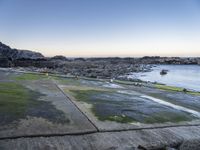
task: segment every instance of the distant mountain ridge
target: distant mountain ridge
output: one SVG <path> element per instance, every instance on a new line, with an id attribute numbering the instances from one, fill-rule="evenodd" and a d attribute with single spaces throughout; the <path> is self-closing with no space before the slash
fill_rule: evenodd
<path id="1" fill-rule="evenodd" d="M 11 60 L 24 59 L 41 59 L 45 57 L 40 53 L 36 52 L 35 52 L 28 50 L 23 50 L 13 49 L 6 45 L 1 42 L 0 43 L 0 53 L 1 57 L 5 57 Z"/>

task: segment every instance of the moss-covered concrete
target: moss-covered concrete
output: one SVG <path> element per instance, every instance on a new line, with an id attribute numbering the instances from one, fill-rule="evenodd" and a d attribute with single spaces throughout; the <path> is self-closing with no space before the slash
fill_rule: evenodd
<path id="1" fill-rule="evenodd" d="M 76 100 L 85 102 L 92 105 L 91 110 L 91 112 L 95 115 L 98 120 L 103 121 L 113 121 L 121 123 L 135 123 L 137 122 L 149 124 L 158 123 L 172 122 L 175 123 L 183 121 L 190 121 L 196 118 L 187 114 L 177 111 L 169 110 L 159 105 L 154 108 L 158 111 L 155 111 L 152 107 L 151 109 L 153 110 L 150 110 L 151 105 L 148 104 L 144 102 L 144 103 L 142 107 L 142 101 L 138 100 L 135 101 L 130 98 L 129 100 L 130 95 L 129 94 L 127 98 L 127 94 L 123 96 L 123 94 L 119 94 L 115 91 L 110 91 L 94 90 L 90 89 L 86 90 L 77 89 L 74 89 L 66 91 L 73 96 Z M 146 107 L 147 110 L 143 110 L 143 106 Z M 131 104 L 134 107 L 132 108 Z M 130 109 L 127 108 L 131 107 Z"/>
<path id="2" fill-rule="evenodd" d="M 67 93 L 73 96 L 76 100 L 80 101 L 84 101 L 86 103 L 91 104 L 91 112 L 101 121 L 106 121 L 106 120 L 124 123 L 140 122 L 145 123 L 155 123 L 174 122 L 189 121 L 195 118 L 183 115 L 185 114 L 171 112 L 169 111 L 165 112 L 159 111 L 154 114 L 143 114 L 142 110 L 132 110 L 126 113 L 135 113 L 134 116 L 122 114 L 124 112 L 120 112 L 122 105 L 125 109 L 126 102 L 126 97 L 123 97 L 123 93 L 119 94 L 120 100 L 115 99 L 118 97 L 111 97 L 117 93 L 117 89 L 111 88 L 106 88 L 100 85 L 110 84 L 106 82 L 100 81 L 89 81 L 81 79 L 71 78 L 66 78 L 54 76 L 49 76 L 33 74 L 23 74 L 21 75 L 17 75 L 14 79 L 18 81 L 25 80 L 36 80 L 47 79 L 56 80 L 59 84 L 63 84 L 67 87 L 63 90 Z M 183 92 L 182 88 L 167 86 L 159 84 L 155 84 L 155 88 L 167 91 L 179 92 Z M 116 83 L 121 84 L 126 84 L 132 86 L 133 82 L 125 81 L 121 81 L 115 80 Z M 191 94 L 200 94 L 197 92 L 188 91 L 184 93 Z M 101 95 L 107 95 L 107 98 L 101 98 Z M 21 109 L 26 106 L 20 105 Z M 106 113 L 104 107 L 106 107 Z M 108 107 L 110 107 L 110 112 L 108 108 Z M 92 83 L 95 82 L 96 84 Z M 124 103 L 123 101 L 124 98 Z M 145 108 L 148 109 L 150 108 Z"/>
<path id="3" fill-rule="evenodd" d="M 91 97 L 100 93 L 102 94 L 103 93 L 111 92 L 113 91 L 99 90 L 85 89 L 79 90 L 81 89 L 77 90 L 74 89 L 72 90 L 67 91 L 74 96 L 76 100 L 81 101 L 83 101 L 89 104 L 92 104 L 91 110 L 98 119 L 98 120 L 103 121 L 107 121 L 105 120 L 112 121 L 123 123 L 128 123 L 136 121 L 134 119 L 127 116 L 118 114 L 119 115 L 112 113 L 114 114 L 106 114 L 106 111 L 104 114 L 100 113 L 99 112 L 97 109 L 98 106 L 96 105 L 100 105 L 104 103 L 106 103 L 99 99 L 95 99 L 94 97 Z M 114 102 L 112 103 L 116 103 L 118 102 Z M 103 107 L 102 110 L 103 112 Z"/>
<path id="4" fill-rule="evenodd" d="M 177 87 L 164 85 L 162 84 L 155 84 L 155 87 L 162 90 L 170 91 L 179 92 L 183 92 L 187 94 L 192 94 L 193 95 L 200 96 L 200 92 L 190 91 L 188 90 L 184 91 L 184 88 Z"/>
<path id="5" fill-rule="evenodd" d="M 147 83 L 145 82 L 140 80 L 134 81 L 127 81 L 119 80 L 115 80 L 112 82 L 124 85 L 134 85 L 140 83 Z"/>
<path id="6" fill-rule="evenodd" d="M 74 85 L 80 85 L 80 81 L 78 79 L 72 78 L 67 78 L 55 76 L 50 76 L 50 79 L 55 80 L 59 83 L 61 84 Z"/>
<path id="7" fill-rule="evenodd" d="M 16 115 L 21 115 L 25 113 L 26 108 L 30 102 L 29 100 L 33 97 L 34 97 L 37 99 L 39 95 L 40 94 L 32 91 L 30 92 L 26 87 L 25 89 L 22 85 L 12 82 L 2 82 L 4 83 L 0 83 L 0 100 L 1 98 L 0 104 L 1 110 L 0 108 L 0 113 L 6 113 Z M 35 105 L 36 103 L 33 101 L 31 101 L 31 105 Z"/>
<path id="8" fill-rule="evenodd" d="M 14 80 L 20 80 L 18 81 L 23 80 L 34 80 L 47 79 L 48 77 L 48 76 L 44 74 L 38 75 L 40 74 L 35 74 L 23 73 L 25 74 L 16 75 L 10 78 Z"/>
<path id="9" fill-rule="evenodd" d="M 171 112 L 159 112 L 147 117 L 144 119 L 144 123 L 150 124 L 157 123 L 171 122 L 176 123 L 184 121 L 190 121 L 195 118 L 191 117 L 189 117 L 185 115 Z"/>
<path id="10" fill-rule="evenodd" d="M 110 120 L 108 121 L 113 121 L 121 123 L 132 123 L 137 121 L 132 118 L 124 115 L 115 115 L 115 116 L 101 117 L 98 119 L 102 121 Z"/>
<path id="11" fill-rule="evenodd" d="M 65 117 L 64 113 L 63 113 L 55 108 L 50 102 L 44 101 L 39 100 L 40 97 L 45 95 L 35 91 L 28 89 L 20 84 L 13 82 L 0 82 L 0 121 L 1 119 L 0 125 L 4 125 L 12 123 L 18 121 L 19 119 L 23 119 L 27 117 L 28 116 L 37 117 L 41 117 L 46 119 L 52 122 L 57 122 L 62 123 L 69 122 Z"/>

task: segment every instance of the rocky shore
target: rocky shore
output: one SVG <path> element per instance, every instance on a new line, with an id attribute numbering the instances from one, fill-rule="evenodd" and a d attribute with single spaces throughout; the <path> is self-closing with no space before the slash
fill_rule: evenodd
<path id="1" fill-rule="evenodd" d="M 63 56 L 57 56 L 49 58 L 50 57 L 45 57 L 40 53 L 35 52 L 27 50 L 23 50 L 13 49 L 6 45 L 0 42 L 0 67 L 21 67 L 26 68 L 33 71 L 45 72 L 58 73 L 69 75 L 79 76 L 83 76 L 95 78 L 116 78 L 122 75 L 132 72 L 150 71 L 153 64 L 188 64 L 186 65 L 195 64 L 200 64 L 200 58 L 191 58 L 169 57 L 161 57 L 157 56 L 153 57 L 148 57 L 148 56 L 140 58 L 121 58 L 117 57 L 107 58 L 67 58 Z"/>
<path id="2" fill-rule="evenodd" d="M 200 64 L 200 58 L 159 57 L 125 58 L 67 58 L 63 56 L 57 56 L 50 58 L 44 57 L 42 54 L 31 51 L 13 49 L 4 44 L 0 43 L 0 66 L 5 68 L 0 68 L 1 92 L 2 101 L 0 106 L 2 107 L 0 114 L 4 119 L 0 124 L 0 149 L 66 149 L 103 149 L 107 150 L 114 149 L 157 150 L 199 150 L 200 128 L 199 112 L 200 106 L 199 99 L 200 97 L 199 92 L 189 91 L 180 88 L 167 86 L 155 83 L 143 82 L 130 82 L 121 80 L 128 80 L 122 76 L 134 72 L 143 72 L 150 71 L 152 66 L 159 64 Z M 111 82 L 107 82 L 112 78 L 116 78 Z M 68 78 L 67 75 L 71 75 L 75 77 Z M 102 79 L 91 79 L 93 78 L 104 78 Z M 78 78 L 76 76 L 85 76 Z"/>

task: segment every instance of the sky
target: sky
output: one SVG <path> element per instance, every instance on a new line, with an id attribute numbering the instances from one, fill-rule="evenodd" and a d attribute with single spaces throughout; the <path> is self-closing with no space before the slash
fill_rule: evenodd
<path id="1" fill-rule="evenodd" d="M 32 50 L 40 52 L 46 56 L 63 55 L 69 57 L 123 57 L 158 56 L 200 56 L 200 0 L 0 0 L 0 41 L 14 48 Z"/>

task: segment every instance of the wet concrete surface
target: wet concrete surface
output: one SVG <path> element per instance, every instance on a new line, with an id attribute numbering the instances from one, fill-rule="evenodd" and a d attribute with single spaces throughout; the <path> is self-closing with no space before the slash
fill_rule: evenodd
<path id="1" fill-rule="evenodd" d="M 169 96 L 169 92 L 162 91 L 155 89 L 143 87 L 131 86 L 106 82 L 96 82 L 96 84 L 92 83 L 96 81 L 87 82 L 87 84 L 81 80 L 76 80 L 76 85 L 69 84 L 63 81 L 58 81 L 57 84 L 92 121 L 98 128 L 98 129 L 103 131 L 114 130 L 135 129 L 149 127 L 158 127 L 179 125 L 190 124 L 199 124 L 199 115 L 195 115 L 200 113 L 194 109 L 185 107 L 180 104 L 181 108 L 177 107 L 178 105 L 175 101 L 169 105 L 167 105 L 158 102 L 150 98 L 157 98 L 151 95 L 156 94 L 162 95 L 162 99 L 158 99 L 165 103 L 166 103 L 165 99 Z M 194 100 L 193 97 L 197 99 L 200 97 L 190 96 L 188 100 Z M 184 94 L 179 93 L 179 100 L 181 101 L 180 97 L 184 98 Z M 170 93 L 172 95 L 174 94 L 174 99 L 176 99 L 176 94 L 178 93 Z M 195 108 L 198 103 L 197 104 L 193 104 Z M 159 91 L 161 93 L 156 93 Z M 155 90 L 155 93 L 152 91 Z"/>
<path id="2" fill-rule="evenodd" d="M 102 132 L 90 134 L 71 136 L 68 135 L 66 136 L 38 137 L 30 138 L 20 138 L 16 139 L 0 140 L 0 149 L 3 150 L 63 150 L 169 150 L 199 150 L 200 136 L 200 126 L 191 126 L 189 127 L 176 127 L 164 128 L 146 129 L 134 131 L 112 132 Z"/>
<path id="3" fill-rule="evenodd" d="M 200 124 L 199 117 L 192 112 L 194 111 L 199 112 L 199 96 L 190 95 L 182 93 L 169 92 L 142 86 L 141 87 L 130 85 L 111 83 L 107 81 L 90 80 L 70 78 L 61 78 L 53 76 L 37 75 L 29 75 L 17 72 L 0 71 L 0 119 L 5 121 L 0 123 L 0 149 L 24 150 L 27 149 L 79 149 L 139 149 L 139 148 L 156 150 L 168 147 L 174 148 L 181 147 L 182 143 L 189 142 L 200 139 Z M 150 99 L 151 97 L 156 98 L 165 102 L 169 102 L 173 106 Z M 182 106 L 193 111 L 186 111 L 182 109 L 177 109 L 174 105 Z M 9 107 L 8 103 L 17 107 Z M 6 91 L 12 92 L 7 95 Z M 16 112 L 20 114 L 17 117 Z M 143 96 L 151 96 L 149 98 Z"/>
<path id="4" fill-rule="evenodd" d="M 7 78 L 2 81 L 1 79 L 0 84 L 4 83 L 4 84 L 8 82 L 14 84 L 20 85 L 21 91 L 29 91 L 26 93 L 17 93 L 15 96 L 12 92 L 13 97 L 6 97 L 4 93 L 0 93 L 1 95 L 0 99 L 2 103 L 1 110 L 5 109 L 5 104 L 8 103 L 5 99 L 9 99 L 10 104 L 13 105 L 12 110 L 7 110 L 4 112 L 0 111 L 0 119 L 4 118 L 4 122 L 0 127 L 0 138 L 23 136 L 45 135 L 54 134 L 61 134 L 85 132 L 92 132 L 97 130 L 95 128 L 88 120 L 71 102 L 57 87 L 52 81 L 48 79 L 36 80 L 15 80 L 12 76 L 19 76 L 22 74 L 17 74 L 11 73 L 10 76 L 7 73 Z M 18 104 L 16 101 L 20 94 L 19 102 L 23 98 L 25 100 Z M 39 94 L 37 95 L 30 95 L 34 92 Z M 19 111 L 21 115 L 16 115 Z M 23 104 L 23 110 L 21 107 Z M 14 92 L 18 90 L 13 90 Z M 6 90 L 9 91 L 9 89 Z"/>

